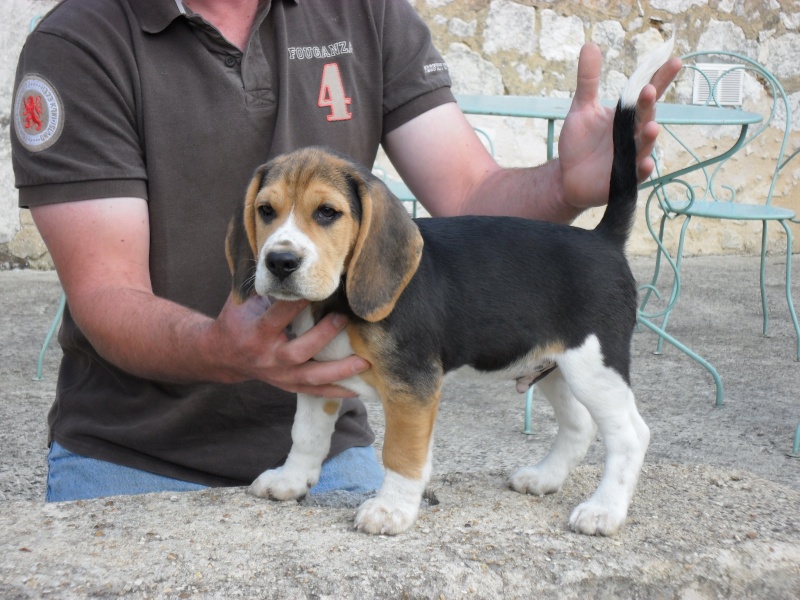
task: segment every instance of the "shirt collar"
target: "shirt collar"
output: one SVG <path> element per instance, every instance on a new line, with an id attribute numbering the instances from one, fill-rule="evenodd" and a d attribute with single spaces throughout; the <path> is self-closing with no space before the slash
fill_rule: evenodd
<path id="1" fill-rule="evenodd" d="M 142 30 L 148 33 L 159 33 L 165 29 L 177 18 L 186 14 L 186 10 L 183 4 L 182 0 L 129 0 L 131 6 L 138 17 L 141 25 Z M 292 0 L 296 4 L 301 0 Z"/>
<path id="2" fill-rule="evenodd" d="M 138 17 L 142 30 L 148 33 L 159 33 L 168 27 L 175 19 L 184 14 L 182 0 L 129 0 L 131 7 Z"/>

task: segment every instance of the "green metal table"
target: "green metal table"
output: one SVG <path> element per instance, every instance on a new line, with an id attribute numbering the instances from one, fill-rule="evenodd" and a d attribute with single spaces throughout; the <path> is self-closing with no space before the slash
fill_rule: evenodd
<path id="1" fill-rule="evenodd" d="M 465 114 L 542 119 L 548 121 L 547 144 L 547 159 L 552 159 L 554 155 L 555 139 L 555 122 L 566 119 L 573 99 L 524 96 L 456 95 L 457 104 Z M 656 122 L 666 125 L 734 125 L 743 126 L 739 140 L 728 152 L 713 159 L 709 163 L 718 162 L 739 149 L 749 126 L 760 122 L 763 118 L 760 114 L 724 108 L 667 103 L 657 103 L 656 114 Z M 670 179 L 703 167 L 694 165 L 685 172 L 679 171 L 669 174 Z M 611 100 L 601 100 L 601 104 L 607 107 L 615 107 L 616 101 Z M 663 183 L 659 180 L 650 180 L 640 187 L 646 187 Z"/>

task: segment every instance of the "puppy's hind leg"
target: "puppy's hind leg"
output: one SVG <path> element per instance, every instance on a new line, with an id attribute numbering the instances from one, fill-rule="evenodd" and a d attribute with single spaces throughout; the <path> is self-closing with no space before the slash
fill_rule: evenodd
<path id="1" fill-rule="evenodd" d="M 250 485 L 249 492 L 254 495 L 277 500 L 289 500 L 303 497 L 318 482 L 322 464 L 330 449 L 330 445 L 342 400 L 315 397 L 303 394 L 297 394 L 297 408 L 292 429 L 292 446 L 284 465 L 264 472 Z"/>
<path id="2" fill-rule="evenodd" d="M 591 335 L 580 348 L 569 350 L 559 362 L 566 379 L 577 399 L 585 405 L 598 427 L 605 444 L 605 464 L 603 476 L 597 489 L 590 499 L 578 506 L 571 515 L 569 523 L 573 531 L 591 535 L 613 535 L 624 524 L 650 438 L 650 432 L 637 410 L 633 393 L 628 384 L 618 372 L 605 364 L 598 338 Z"/>
<path id="3" fill-rule="evenodd" d="M 556 370 L 536 384 L 553 407 L 558 426 L 558 431 L 549 453 L 533 467 L 524 467 L 516 471 L 509 479 L 509 486 L 516 491 L 540 496 L 559 491 L 568 474 L 585 456 L 596 432 L 596 427 L 587 409 L 577 401 L 559 369 Z"/>

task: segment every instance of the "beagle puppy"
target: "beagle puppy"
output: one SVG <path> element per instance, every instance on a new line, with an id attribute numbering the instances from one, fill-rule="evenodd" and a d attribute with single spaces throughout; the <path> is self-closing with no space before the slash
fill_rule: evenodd
<path id="1" fill-rule="evenodd" d="M 315 358 L 323 362 L 357 354 L 371 362 L 371 370 L 338 383 L 366 398 L 381 400 L 386 419 L 383 459 L 385 479 L 378 493 L 359 508 L 355 523 L 358 530 L 375 534 L 399 534 L 413 525 L 431 472 L 432 436 L 444 375 L 463 367 L 514 382 L 524 391 L 535 379 L 554 409 L 559 428 L 550 452 L 536 465 L 520 469 L 510 477 L 510 486 L 518 492 L 542 495 L 558 491 L 572 468 L 584 457 L 598 427 L 606 446 L 605 470 L 597 491 L 573 511 L 568 525 L 583 534 L 613 535 L 623 525 L 649 441 L 649 430 L 637 411 L 630 385 L 630 341 L 636 321 L 636 284 L 623 251 L 638 200 L 633 117 L 639 92 L 671 54 L 671 39 L 636 69 L 617 106 L 614 124 L 614 154 L 608 207 L 599 225 L 593 230 L 509 217 L 410 218 L 402 203 L 368 170 L 343 156 L 318 148 L 306 148 L 277 158 L 258 168 L 248 189 L 243 209 L 231 220 L 225 244 L 236 298 L 242 301 L 254 293 L 290 301 L 306 298 L 312 302 L 291 326 L 300 335 L 331 310 L 350 316 L 349 326 Z M 286 501 L 304 496 L 316 482 L 327 454 L 341 402 L 299 394 L 292 434 L 293 445 L 284 465 L 261 474 L 249 490 L 256 495 Z"/>

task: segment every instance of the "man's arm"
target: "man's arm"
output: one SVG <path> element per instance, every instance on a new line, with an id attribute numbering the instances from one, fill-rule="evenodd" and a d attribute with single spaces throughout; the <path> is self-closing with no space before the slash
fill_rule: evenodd
<path id="1" fill-rule="evenodd" d="M 463 214 L 512 215 L 564 223 L 571 221 L 587 208 L 607 203 L 611 167 L 613 110 L 601 106 L 598 97 L 601 57 L 599 47 L 588 43 L 581 52 L 575 97 L 559 138 L 559 158 L 540 166 L 521 169 L 504 169 L 498 166 L 480 142 L 465 117 L 454 104 L 440 106 L 417 117 L 386 135 L 383 143 L 389 157 L 409 187 L 432 214 L 445 216 Z M 680 69 L 680 61 L 672 58 L 654 77 L 651 85 L 643 88 L 637 107 L 637 159 L 639 179 L 644 181 L 654 167 L 650 157 L 659 129 L 655 121 L 655 103 Z"/>
<path id="2" fill-rule="evenodd" d="M 451 103 L 442 105 L 426 112 L 391 132 L 385 137 L 383 144 L 387 154 L 405 182 L 428 211 L 435 216 L 452 216 L 461 214 L 512 215 L 556 221 L 567 221 L 577 216 L 577 212 L 565 206 L 557 162 L 526 169 L 502 169 L 489 154 L 456 104 Z"/>
<path id="3" fill-rule="evenodd" d="M 287 390 L 325 396 L 343 397 L 353 395 L 331 384 L 368 368 L 368 363 L 357 357 L 326 363 L 308 362 L 311 357 L 331 340 L 346 324 L 343 317 L 330 315 L 305 335 L 290 341 L 283 330 L 304 307 L 303 303 L 276 303 L 265 312 L 262 303 L 256 298 L 237 306 L 230 298 L 216 320 L 154 295 L 149 278 L 149 227 L 147 203 L 139 198 L 113 198 L 39 206 L 30 210 L 50 252 L 67 296 L 72 316 L 95 348 L 103 357 L 128 372 L 150 379 L 178 382 L 216 381 L 229 383 L 257 379 Z"/>

